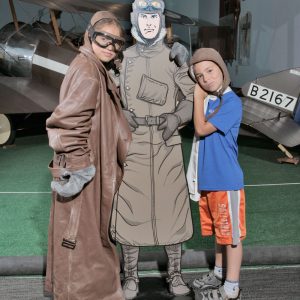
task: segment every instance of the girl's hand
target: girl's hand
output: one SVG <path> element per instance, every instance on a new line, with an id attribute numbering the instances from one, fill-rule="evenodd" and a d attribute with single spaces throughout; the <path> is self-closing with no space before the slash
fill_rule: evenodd
<path id="1" fill-rule="evenodd" d="M 203 100 L 204 101 L 208 94 L 205 90 L 202 89 L 198 83 L 195 85 L 194 94 L 194 101 L 196 101 Z"/>

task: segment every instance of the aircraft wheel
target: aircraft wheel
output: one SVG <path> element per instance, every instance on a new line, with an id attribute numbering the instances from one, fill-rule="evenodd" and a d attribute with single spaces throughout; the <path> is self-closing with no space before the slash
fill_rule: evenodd
<path id="1" fill-rule="evenodd" d="M 3 114 L 0 114 L 0 146 L 11 144 L 14 142 L 15 138 L 16 132 L 13 127 L 11 119 L 7 115 Z"/>

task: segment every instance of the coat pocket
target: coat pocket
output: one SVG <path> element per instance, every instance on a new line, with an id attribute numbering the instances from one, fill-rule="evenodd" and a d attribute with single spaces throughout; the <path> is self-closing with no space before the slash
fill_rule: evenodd
<path id="1" fill-rule="evenodd" d="M 154 104 L 162 106 L 165 104 L 167 97 L 168 89 L 168 85 L 164 83 L 158 81 L 143 74 L 141 81 L 140 87 L 137 95 L 137 99 L 153 104 Z"/>

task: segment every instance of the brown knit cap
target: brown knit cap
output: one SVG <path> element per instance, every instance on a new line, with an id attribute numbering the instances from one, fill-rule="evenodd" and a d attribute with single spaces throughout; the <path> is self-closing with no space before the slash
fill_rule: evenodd
<path id="1" fill-rule="evenodd" d="M 219 52 L 212 48 L 201 48 L 197 50 L 196 50 L 192 57 L 190 61 L 190 65 L 192 68 L 194 64 L 204 61 L 211 61 L 215 63 L 219 66 L 222 71 L 224 80 L 223 79 L 222 92 L 229 86 L 231 79 L 230 81 L 230 76 L 227 69 L 226 65 Z"/>

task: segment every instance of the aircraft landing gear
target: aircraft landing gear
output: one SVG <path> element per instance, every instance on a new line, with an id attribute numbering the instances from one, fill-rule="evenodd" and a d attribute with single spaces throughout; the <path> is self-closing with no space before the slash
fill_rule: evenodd
<path id="1" fill-rule="evenodd" d="M 280 163 L 290 163 L 296 165 L 299 163 L 299 157 L 294 157 L 282 144 L 278 144 L 278 148 L 287 156 L 283 158 L 279 158 L 276 160 Z"/>
<path id="2" fill-rule="evenodd" d="M 0 146 L 8 145 L 13 144 L 14 140 L 15 140 L 16 132 L 13 127 L 10 117 L 4 114 L 0 114 Z"/>

